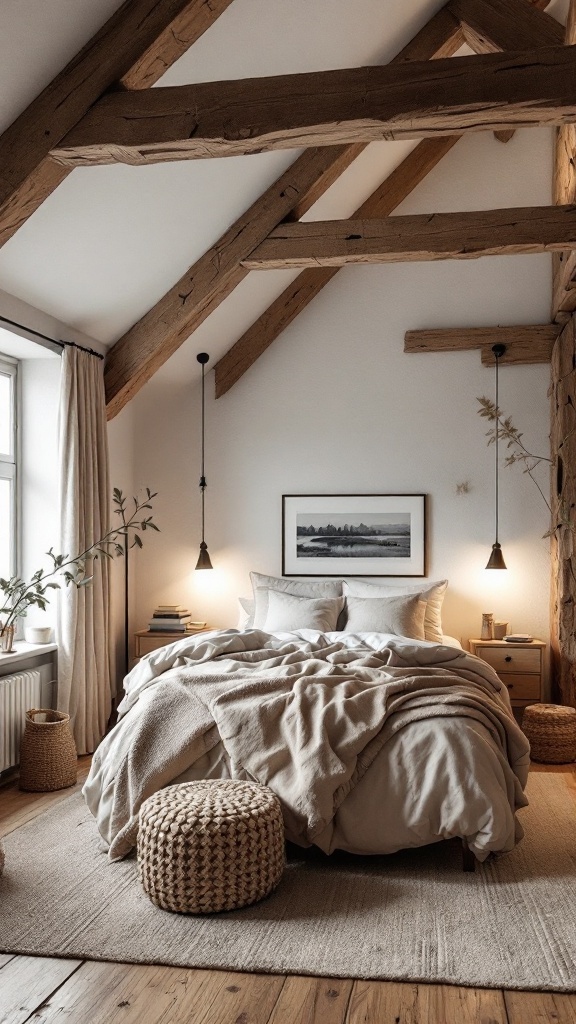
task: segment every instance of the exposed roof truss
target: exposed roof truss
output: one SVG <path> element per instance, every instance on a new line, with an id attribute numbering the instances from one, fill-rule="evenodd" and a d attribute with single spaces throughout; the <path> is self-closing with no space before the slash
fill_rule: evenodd
<path id="1" fill-rule="evenodd" d="M 574 173 L 576 50 L 563 47 L 564 30 L 544 12 L 548 0 L 449 0 L 388 66 L 234 83 L 243 101 L 231 133 L 235 151 L 309 144 L 304 154 L 285 172 L 147 314 L 110 349 L 105 374 L 109 414 L 114 416 L 240 282 L 262 254 L 290 234 L 328 233 L 319 226 L 295 224 L 374 138 L 429 134 L 359 209 L 356 218 L 379 220 L 360 232 L 367 237 L 381 231 L 373 256 L 381 260 L 384 252 L 414 259 L 422 237 L 395 254 L 384 236 L 393 228 L 385 219 L 467 130 L 493 127 L 504 142 L 519 124 L 559 124 L 555 201 L 561 205 L 576 203 L 576 177 Z M 226 151 L 226 83 L 147 91 L 167 69 L 224 11 L 232 0 L 129 0 L 0 138 L 0 245 L 16 231 L 77 163 L 122 159 L 126 162 L 207 155 L 206 146 Z M 338 271 L 338 265 L 322 266 L 313 261 L 216 366 L 217 395 L 223 394 Z M 576 307 L 574 212 L 531 211 L 536 240 L 525 242 L 517 225 L 505 251 L 535 251 L 567 245 L 555 260 L 555 315 L 564 316 Z M 502 210 L 484 216 L 482 251 L 502 251 Z M 350 82 L 357 79 L 372 89 L 384 90 L 362 119 Z M 191 109 L 201 114 L 201 95 L 220 106 L 215 119 L 190 118 Z M 446 60 L 466 41 L 479 56 L 459 59 L 458 68 Z M 442 251 L 461 256 L 467 240 L 453 236 Z M 335 106 L 322 87 L 329 75 L 341 91 Z M 475 215 L 459 215 L 449 226 L 468 231 Z M 262 89 L 278 93 L 273 112 L 263 102 Z M 126 133 L 126 110 L 144 112 L 131 120 L 131 139 Z M 332 221 L 330 231 L 341 236 L 351 225 Z M 575 43 L 574 18 L 571 14 L 566 42 Z M 497 53 L 512 49 L 529 51 L 529 57 Z M 432 70 L 420 63 L 432 59 L 441 60 Z M 454 74 L 460 85 L 458 100 L 454 100 Z M 428 252 L 442 248 L 428 237 Z M 339 251 L 335 263 L 347 261 Z"/>

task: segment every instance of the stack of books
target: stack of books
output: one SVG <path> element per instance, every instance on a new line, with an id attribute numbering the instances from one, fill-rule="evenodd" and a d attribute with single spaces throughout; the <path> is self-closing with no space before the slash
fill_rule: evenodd
<path id="1" fill-rule="evenodd" d="M 149 624 L 149 631 L 184 633 L 191 618 L 191 614 L 187 609 L 180 605 L 158 605 L 155 609 Z"/>

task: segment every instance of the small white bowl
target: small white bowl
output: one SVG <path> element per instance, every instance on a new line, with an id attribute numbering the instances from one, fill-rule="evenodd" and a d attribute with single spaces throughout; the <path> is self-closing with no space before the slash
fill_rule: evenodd
<path id="1" fill-rule="evenodd" d="M 52 630 L 52 627 L 25 627 L 24 632 L 26 643 L 37 644 L 50 643 Z"/>

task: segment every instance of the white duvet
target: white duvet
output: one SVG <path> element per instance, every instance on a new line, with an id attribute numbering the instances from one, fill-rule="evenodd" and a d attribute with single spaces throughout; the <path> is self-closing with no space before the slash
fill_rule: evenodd
<path id="1" fill-rule="evenodd" d="M 202 778 L 251 778 L 274 787 L 282 801 L 288 837 L 305 846 L 312 842 L 328 854 L 336 849 L 365 854 L 380 854 L 463 836 L 481 861 L 492 851 L 509 851 L 522 835 L 514 811 L 527 803 L 523 791 L 529 764 L 528 744 L 511 713 L 507 691 L 490 666 L 459 649 L 380 634 L 317 633 L 307 630 L 282 635 L 229 630 L 183 639 L 144 658 L 128 676 L 118 724 L 98 748 L 83 792 L 113 859 L 126 855 L 135 843 L 138 807 L 146 796 L 163 785 Z"/>

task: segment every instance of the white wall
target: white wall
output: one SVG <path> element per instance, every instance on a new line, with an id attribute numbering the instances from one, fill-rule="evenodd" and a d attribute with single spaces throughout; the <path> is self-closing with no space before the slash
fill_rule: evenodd
<path id="1" fill-rule="evenodd" d="M 426 492 L 429 496 L 428 577 L 451 579 L 446 601 L 445 629 L 460 637 L 478 636 L 482 611 L 509 620 L 513 630 L 526 629 L 545 638 L 548 631 L 548 562 L 546 510 L 533 484 L 515 467 L 501 471 L 501 542 L 510 571 L 500 574 L 483 570 L 494 538 L 494 449 L 486 447 L 485 422 L 476 414 L 476 397 L 494 392 L 494 371 L 482 368 L 478 351 L 435 355 L 403 354 L 403 332 L 420 327 L 548 322 L 550 295 L 550 257 L 541 255 L 461 261 L 344 268 L 223 399 L 213 401 L 213 375 L 207 384 L 207 539 L 215 573 L 193 573 L 199 542 L 199 387 L 196 352 L 217 350 L 228 331 L 233 341 L 251 321 L 256 287 L 236 291 L 134 399 L 136 480 L 158 490 L 157 518 L 162 530 L 138 555 L 137 622 L 143 627 L 157 601 L 188 602 L 195 616 L 223 626 L 237 622 L 236 596 L 249 594 L 249 570 L 281 574 L 281 494 L 286 493 Z M 462 140 L 398 211 L 403 213 L 545 204 L 550 201 L 551 133 L 541 130 L 519 132 L 506 147 L 486 134 Z M 527 447 L 548 454 L 548 365 L 501 368 L 501 405 L 524 433 Z M 457 484 L 468 481 L 469 493 L 457 496 Z"/>

